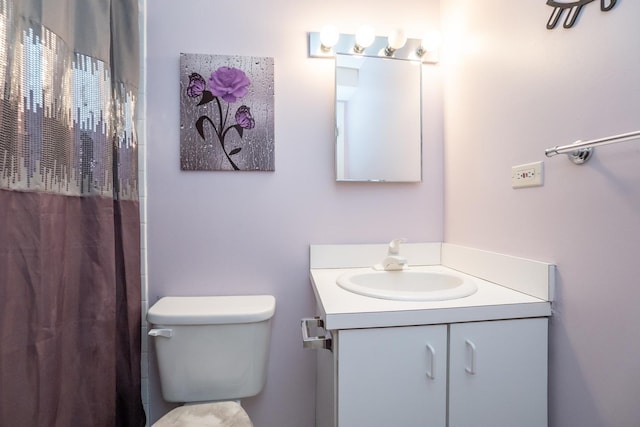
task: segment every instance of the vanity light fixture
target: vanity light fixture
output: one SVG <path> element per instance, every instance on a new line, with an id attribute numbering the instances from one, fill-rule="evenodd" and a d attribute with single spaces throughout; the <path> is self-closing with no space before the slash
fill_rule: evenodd
<path id="1" fill-rule="evenodd" d="M 321 48 L 322 52 L 327 53 L 331 51 L 338 41 L 340 35 L 336 26 L 334 25 L 328 25 L 323 27 L 320 33 L 320 38 Z"/>
<path id="2" fill-rule="evenodd" d="M 405 30 L 399 28 L 389 33 L 387 37 L 377 36 L 371 26 L 364 26 L 359 28 L 356 34 L 339 33 L 338 28 L 333 25 L 327 25 L 319 32 L 308 32 L 308 57 L 321 58 L 334 58 L 336 54 L 354 55 L 360 55 L 368 57 L 377 57 L 412 61 L 433 64 L 438 63 L 438 53 L 441 37 L 437 31 L 428 33 L 423 39 L 413 38 L 408 38 Z"/>
<path id="3" fill-rule="evenodd" d="M 369 26 L 361 26 L 357 31 L 355 37 L 355 43 L 353 47 L 354 52 L 358 54 L 362 54 L 366 48 L 370 46 L 374 41 L 376 37 L 373 28 Z"/>
<path id="4" fill-rule="evenodd" d="M 388 41 L 384 51 L 385 56 L 393 56 L 396 50 L 401 48 L 405 45 L 407 41 L 407 37 L 405 31 L 402 29 L 396 29 L 391 32 L 387 38 Z"/>

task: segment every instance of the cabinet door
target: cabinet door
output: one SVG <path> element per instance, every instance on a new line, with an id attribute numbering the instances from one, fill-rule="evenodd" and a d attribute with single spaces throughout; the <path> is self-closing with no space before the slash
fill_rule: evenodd
<path id="1" fill-rule="evenodd" d="M 449 394 L 449 427 L 547 427 L 547 335 L 548 327 L 546 318 L 511 320 L 456 324 L 450 325 Z"/>
<path id="2" fill-rule="evenodd" d="M 436 325 L 352 330 L 340 330 L 338 336 L 338 427 L 384 427 L 395 426 L 418 427 L 444 427 L 446 422 L 447 325 Z"/>

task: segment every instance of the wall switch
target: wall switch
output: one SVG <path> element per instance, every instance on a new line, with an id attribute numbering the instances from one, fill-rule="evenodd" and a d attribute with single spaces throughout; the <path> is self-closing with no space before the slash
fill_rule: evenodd
<path id="1" fill-rule="evenodd" d="M 543 161 L 514 166 L 512 168 L 512 188 L 530 187 L 543 185 Z"/>

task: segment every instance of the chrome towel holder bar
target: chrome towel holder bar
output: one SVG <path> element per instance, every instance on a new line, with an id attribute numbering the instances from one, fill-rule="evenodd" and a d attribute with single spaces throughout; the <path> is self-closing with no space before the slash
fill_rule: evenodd
<path id="1" fill-rule="evenodd" d="M 561 146 L 556 146 L 545 150 L 545 156 L 550 157 L 560 154 L 567 154 L 570 160 L 575 164 L 584 164 L 592 156 L 594 147 L 618 143 L 640 138 L 640 131 L 636 131 L 587 141 L 577 141 L 572 144 Z"/>

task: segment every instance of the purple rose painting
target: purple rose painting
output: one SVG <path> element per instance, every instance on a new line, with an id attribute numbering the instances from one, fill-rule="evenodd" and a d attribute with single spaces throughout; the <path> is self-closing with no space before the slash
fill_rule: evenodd
<path id="1" fill-rule="evenodd" d="M 187 54 L 181 54 L 181 134 L 180 149 L 182 170 L 197 170 L 274 171 L 273 106 L 273 58 L 265 58 Z"/>

